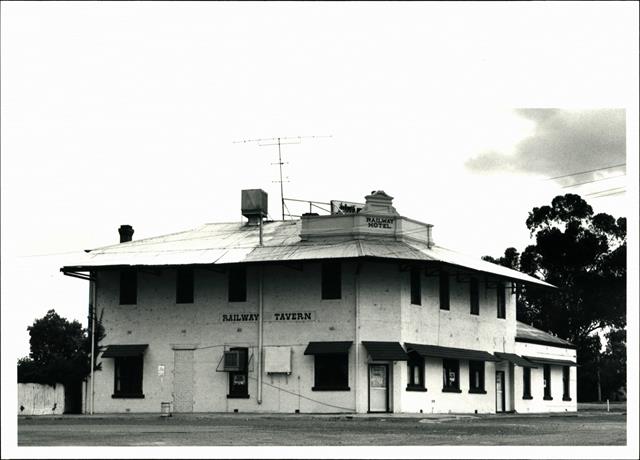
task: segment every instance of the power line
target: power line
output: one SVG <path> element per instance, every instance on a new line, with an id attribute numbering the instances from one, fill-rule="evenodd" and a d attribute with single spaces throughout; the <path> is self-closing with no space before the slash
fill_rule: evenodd
<path id="1" fill-rule="evenodd" d="M 622 175 L 613 176 L 604 178 L 596 179 L 589 181 L 579 183 L 565 186 L 562 187 L 563 189 L 566 188 L 576 187 L 579 186 L 596 182 L 608 180 L 626 176 L 626 174 L 620 174 Z"/>
<path id="2" fill-rule="evenodd" d="M 571 176 L 585 174 L 613 168 L 624 166 L 627 164 L 625 163 L 620 163 L 622 164 L 613 165 L 605 167 L 594 169 L 592 170 L 582 171 L 574 173 L 558 176 L 545 179 L 546 180 L 551 180 L 563 178 Z"/>
<path id="3" fill-rule="evenodd" d="M 620 190 L 620 191 L 604 194 L 592 197 L 591 199 L 595 199 L 604 197 L 616 195 L 626 193 L 626 190 Z"/>
<path id="4" fill-rule="evenodd" d="M 602 193 L 617 191 L 621 190 L 624 191 L 625 187 L 614 187 L 616 188 L 612 188 L 599 191 L 583 195 L 585 196 L 589 196 L 598 195 Z"/>

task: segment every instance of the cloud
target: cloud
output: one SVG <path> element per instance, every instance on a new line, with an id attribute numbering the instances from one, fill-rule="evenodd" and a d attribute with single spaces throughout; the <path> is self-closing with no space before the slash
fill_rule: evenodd
<path id="1" fill-rule="evenodd" d="M 626 154 L 625 109 L 568 110 L 554 109 L 517 109 L 516 114 L 535 123 L 534 134 L 517 143 L 514 152 L 485 151 L 467 161 L 464 165 L 472 171 L 481 173 L 510 172 L 536 174 L 552 177 L 597 169 L 624 163 Z M 599 177 L 603 174 L 623 170 L 625 166 L 583 174 L 565 179 L 567 183 L 590 180 Z"/>

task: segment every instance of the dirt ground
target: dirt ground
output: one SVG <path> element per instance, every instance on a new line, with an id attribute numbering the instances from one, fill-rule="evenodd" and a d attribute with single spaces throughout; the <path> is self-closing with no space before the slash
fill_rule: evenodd
<path id="1" fill-rule="evenodd" d="M 347 416 L 216 414 L 188 414 L 162 418 L 156 414 L 140 415 L 31 417 L 18 417 L 18 446 L 25 446 L 231 446 L 349 446 L 388 445 L 392 446 L 435 445 L 622 445 L 626 445 L 626 415 L 625 411 L 605 412 L 593 410 L 574 414 L 542 415 L 444 416 Z"/>

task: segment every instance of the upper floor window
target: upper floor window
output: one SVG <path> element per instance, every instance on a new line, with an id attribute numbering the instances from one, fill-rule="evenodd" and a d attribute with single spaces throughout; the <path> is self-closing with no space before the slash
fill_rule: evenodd
<path id="1" fill-rule="evenodd" d="M 550 365 L 544 363 L 543 367 L 543 371 L 544 393 L 544 400 L 552 400 L 551 391 L 551 370 Z"/>
<path id="2" fill-rule="evenodd" d="M 570 367 L 568 366 L 564 366 L 563 369 L 563 401 L 571 401 L 570 392 Z"/>
<path id="3" fill-rule="evenodd" d="M 194 299 L 194 272 L 192 268 L 179 268 L 176 273 L 176 303 L 193 303 Z"/>
<path id="4" fill-rule="evenodd" d="M 120 305 L 133 304 L 137 304 L 137 271 L 134 269 L 124 269 L 120 271 Z"/>
<path id="5" fill-rule="evenodd" d="M 341 299 L 341 266 L 340 262 L 323 262 L 321 270 L 321 293 L 322 299 Z"/>
<path id="6" fill-rule="evenodd" d="M 414 352 L 409 354 L 409 358 L 407 363 L 408 373 L 408 379 L 407 390 L 412 390 L 416 391 L 425 390 L 424 377 L 424 358 L 416 353 Z"/>
<path id="7" fill-rule="evenodd" d="M 449 275 L 447 272 L 441 271 L 439 275 L 439 293 L 440 309 L 445 310 L 450 310 L 450 296 Z"/>
<path id="8" fill-rule="evenodd" d="M 527 367 L 523 367 L 523 399 L 532 399 L 531 392 L 531 368 Z"/>
<path id="9" fill-rule="evenodd" d="M 459 360 L 447 359 L 443 359 L 443 392 L 460 392 L 459 377 Z"/>
<path id="10" fill-rule="evenodd" d="M 484 361 L 469 361 L 469 379 L 470 377 L 469 392 L 472 393 L 486 393 L 484 386 L 485 374 L 485 365 Z"/>
<path id="11" fill-rule="evenodd" d="M 229 268 L 228 277 L 228 298 L 229 302 L 245 302 L 246 300 L 247 286 L 246 267 L 242 266 L 237 266 Z"/>
<path id="12" fill-rule="evenodd" d="M 412 268 L 410 274 L 411 301 L 411 304 L 417 305 L 421 305 L 421 283 L 420 268 Z"/>
<path id="13" fill-rule="evenodd" d="M 505 285 L 502 281 L 497 284 L 497 318 L 506 319 L 506 298 Z"/>
<path id="14" fill-rule="evenodd" d="M 479 315 L 479 286 L 478 279 L 473 276 L 470 280 L 470 314 L 475 315 Z"/>

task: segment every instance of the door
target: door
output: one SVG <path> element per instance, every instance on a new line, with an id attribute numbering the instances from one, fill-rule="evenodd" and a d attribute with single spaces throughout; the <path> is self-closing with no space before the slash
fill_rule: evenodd
<path id="1" fill-rule="evenodd" d="M 505 393 L 504 389 L 505 385 L 505 375 L 504 371 L 496 371 L 496 412 L 505 412 Z"/>
<path id="2" fill-rule="evenodd" d="M 389 394 L 388 381 L 388 364 L 369 364 L 369 412 L 388 412 L 388 398 Z"/>
<path id="3" fill-rule="evenodd" d="M 173 393 L 174 397 L 174 412 L 193 412 L 194 398 L 193 390 L 194 384 L 193 359 L 193 349 L 176 349 L 174 352 L 174 389 Z"/>

